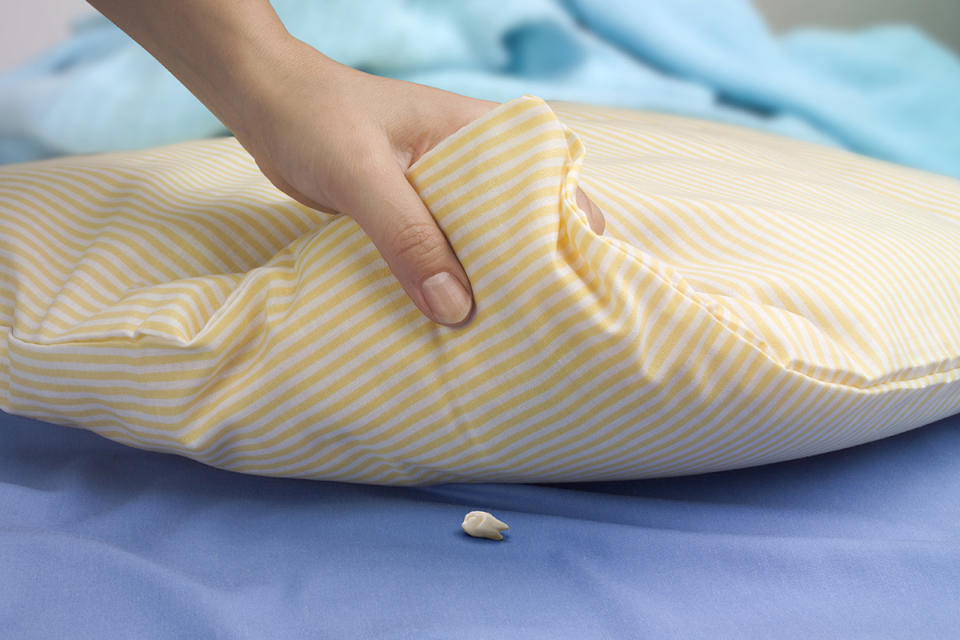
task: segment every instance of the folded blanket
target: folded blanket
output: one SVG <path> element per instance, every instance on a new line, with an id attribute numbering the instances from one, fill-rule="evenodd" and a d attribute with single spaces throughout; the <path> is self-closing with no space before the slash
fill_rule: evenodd
<path id="1" fill-rule="evenodd" d="M 884 27 L 849 35 L 807 30 L 780 38 L 772 35 L 746 0 L 721 0 L 709 3 L 671 0 L 530 0 L 506 2 L 426 0 L 401 2 L 397 0 L 273 0 L 290 32 L 341 62 L 375 73 L 431 85 L 502 102 L 527 92 L 554 99 L 669 111 L 753 126 L 804 139 L 839 144 L 862 153 L 960 177 L 960 120 L 955 117 L 960 97 L 960 63 L 952 54 L 910 27 Z M 0 78 L 0 162 L 13 162 L 61 154 L 145 147 L 224 133 L 222 125 L 146 52 L 100 17 L 81 24 L 68 42 L 41 58 Z"/>

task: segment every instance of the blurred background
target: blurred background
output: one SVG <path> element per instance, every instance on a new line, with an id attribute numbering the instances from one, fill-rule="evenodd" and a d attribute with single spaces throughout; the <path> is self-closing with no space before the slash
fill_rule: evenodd
<path id="1" fill-rule="evenodd" d="M 816 26 L 846 29 L 852 29 L 878 23 L 912 23 L 955 51 L 960 52 L 960 0 L 754 0 L 755 5 L 777 32 L 801 26 Z M 61 40 L 67 33 L 72 20 L 94 12 L 83 0 L 42 0 L 35 2 L 20 0 L 0 0 L 0 72 L 13 67 Z"/>
<path id="2" fill-rule="evenodd" d="M 549 99 L 658 111 L 725 122 L 816 143 L 839 146 L 864 155 L 960 178 L 960 0 L 641 0 L 392 0 L 271 0 L 293 35 L 334 59 L 362 70 L 499 102 L 527 93 Z M 0 164 L 67 155 L 154 147 L 179 141 L 229 134 L 226 128 L 143 49 L 124 37 L 82 0 L 0 0 Z M 81 20 L 87 27 L 67 40 L 72 25 Z"/>

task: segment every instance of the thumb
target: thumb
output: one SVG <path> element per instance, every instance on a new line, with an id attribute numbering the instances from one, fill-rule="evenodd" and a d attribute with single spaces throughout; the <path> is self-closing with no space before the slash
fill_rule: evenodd
<path id="1" fill-rule="evenodd" d="M 368 173 L 369 181 L 345 202 L 342 210 L 353 218 L 371 239 L 395 276 L 413 302 L 427 317 L 440 324 L 451 326 L 461 326 L 467 323 L 474 307 L 469 280 L 448 242 L 432 216 L 397 164 L 386 162 L 378 170 Z"/>

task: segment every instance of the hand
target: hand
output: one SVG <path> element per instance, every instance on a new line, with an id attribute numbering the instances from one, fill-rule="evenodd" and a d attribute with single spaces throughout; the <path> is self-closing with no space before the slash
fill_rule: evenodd
<path id="1" fill-rule="evenodd" d="M 473 303 L 469 279 L 435 220 L 405 177 L 405 171 L 425 153 L 449 135 L 498 105 L 421 85 L 366 74 L 327 59 L 303 44 L 293 56 L 296 61 L 286 73 L 277 75 L 268 100 L 258 100 L 254 125 L 247 132 L 234 131 L 274 185 L 301 203 L 320 210 L 348 214 L 367 233 L 411 299 L 424 314 L 439 323 L 456 327 L 468 321 Z M 601 213 L 580 190 L 577 203 L 587 212 L 592 230 L 601 234 L 605 224 Z"/>
<path id="2" fill-rule="evenodd" d="M 215 113 L 253 157 L 272 184 L 308 207 L 351 215 L 371 239 L 417 308 L 436 322 L 456 327 L 468 322 L 473 302 L 468 278 L 435 220 L 405 177 L 406 170 L 437 143 L 497 105 L 413 83 L 373 76 L 342 65 L 290 36 L 267 0 L 88 0 L 149 51 Z M 604 217 L 580 190 L 576 197 L 596 233 L 603 232 Z"/>

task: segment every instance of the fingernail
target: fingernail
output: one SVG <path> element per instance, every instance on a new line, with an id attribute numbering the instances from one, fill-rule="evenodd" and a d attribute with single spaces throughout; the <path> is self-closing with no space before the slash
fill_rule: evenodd
<path id="1" fill-rule="evenodd" d="M 471 298 L 460 282 L 450 274 L 446 272 L 441 272 L 430 277 L 422 283 L 422 293 L 435 319 L 443 324 L 456 324 L 464 320 L 470 312 L 471 306 Z"/>

